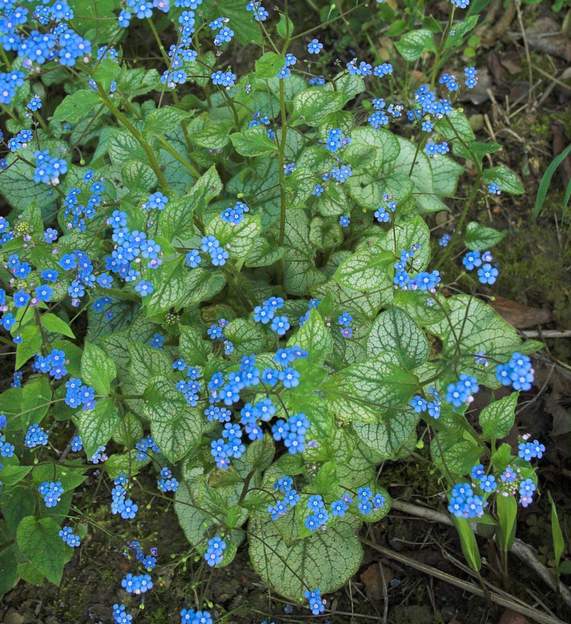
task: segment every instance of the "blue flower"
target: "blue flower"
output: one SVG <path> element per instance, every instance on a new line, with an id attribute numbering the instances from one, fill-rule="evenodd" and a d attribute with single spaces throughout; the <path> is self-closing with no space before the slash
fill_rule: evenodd
<path id="1" fill-rule="evenodd" d="M 121 587 L 128 593 L 138 595 L 145 593 L 153 588 L 153 583 L 150 575 L 148 574 L 134 575 L 128 572 L 121 582 Z"/>
<path id="2" fill-rule="evenodd" d="M 59 532 L 59 536 L 66 545 L 72 548 L 76 548 L 80 546 L 81 540 L 79 536 L 74 533 L 72 528 L 68 526 L 64 526 Z"/>
<path id="3" fill-rule="evenodd" d="M 227 547 L 226 543 L 220 536 L 216 535 L 216 536 L 208 540 L 208 543 L 204 558 L 209 566 L 214 567 L 223 561 L 225 551 Z"/>
<path id="4" fill-rule="evenodd" d="M 480 283 L 484 284 L 493 285 L 496 281 L 499 274 L 499 271 L 497 267 L 493 266 L 489 263 L 485 263 L 478 269 L 477 273 Z"/>
<path id="5" fill-rule="evenodd" d="M 321 52 L 323 48 L 323 44 L 316 38 L 315 38 L 311 40 L 307 46 L 307 49 L 308 53 L 316 55 L 320 53 Z"/>
<path id="6" fill-rule="evenodd" d="M 24 440 L 24 444 L 26 447 L 31 449 L 40 446 L 48 446 L 48 435 L 46 431 L 41 428 L 39 424 L 33 424 L 28 427 Z"/>
<path id="7" fill-rule="evenodd" d="M 457 517 L 470 519 L 480 517 L 484 514 L 484 500 L 479 496 L 474 494 L 471 486 L 466 483 L 459 483 L 454 486 L 451 491 L 448 508 L 451 514 Z"/>
<path id="8" fill-rule="evenodd" d="M 507 363 L 503 364 L 499 364 L 496 368 L 496 378 L 503 386 L 512 386 L 514 390 L 522 391 L 527 391 L 531 389 L 534 379 L 534 370 L 529 357 L 520 353 L 515 352 Z"/>
<path id="9" fill-rule="evenodd" d="M 287 316 L 284 315 L 280 316 L 274 317 L 271 323 L 271 329 L 280 336 L 283 336 L 289 330 L 290 326 L 289 320 Z"/>
<path id="10" fill-rule="evenodd" d="M 42 497 L 47 508 L 54 508 L 59 502 L 64 492 L 63 486 L 60 481 L 44 481 L 38 487 L 38 492 Z"/>
<path id="11" fill-rule="evenodd" d="M 325 601 L 321 598 L 321 594 L 320 589 L 317 588 L 312 590 L 308 590 L 304 592 L 304 595 L 307 600 L 311 611 L 313 615 L 319 615 L 325 611 Z"/>

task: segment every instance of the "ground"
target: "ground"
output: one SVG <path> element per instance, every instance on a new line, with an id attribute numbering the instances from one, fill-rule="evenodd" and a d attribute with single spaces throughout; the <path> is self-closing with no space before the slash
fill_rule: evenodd
<path id="1" fill-rule="evenodd" d="M 553 11 L 550 2 L 522 4 L 510 1 L 490 3 L 487 25 L 479 31 L 480 41 L 476 58 L 482 77 L 479 88 L 463 105 L 475 129 L 505 146 L 495 157 L 516 170 L 525 181 L 526 193 L 522 196 L 502 196 L 478 207 L 471 216 L 508 234 L 497 250 L 502 275 L 494 291 L 496 309 L 519 329 L 539 338 L 554 331 L 556 337 L 545 339 L 546 348 L 536 359 L 537 389 L 525 395 L 518 417 L 518 427 L 543 439 L 549 448 L 540 473 L 542 497 L 521 516 L 517 535 L 536 549 L 538 560 L 549 566 L 552 556 L 547 491 L 555 499 L 565 536 L 571 533 L 571 500 L 568 496 L 571 472 L 571 208 L 562 206 L 564 191 L 571 178 L 571 157 L 562 163 L 554 175 L 544 205 L 536 220 L 532 215 L 541 178 L 554 156 L 562 151 L 571 138 L 571 38 L 571 10 Z M 95 522 L 106 531 L 92 531 L 80 551 L 68 565 L 61 587 L 19 585 L 0 603 L 0 620 L 6 624 L 60 624 L 109 622 L 110 605 L 125 598 L 117 589 L 119 577 L 128 570 L 122 544 L 133 535 L 147 535 L 145 546 L 159 546 L 160 562 L 156 576 L 160 591 L 152 591 L 136 621 L 142 624 L 177 622 L 177 613 L 186 598 L 208 597 L 216 614 L 228 614 L 224 622 L 308 622 L 308 611 L 288 604 L 267 591 L 248 565 L 246 553 L 240 553 L 230 568 L 209 572 L 201 562 L 192 559 L 171 505 L 157 498 L 141 511 L 137 522 L 128 526 L 108 517 L 109 492 L 102 486 L 95 497 Z M 383 555 L 369 545 L 361 570 L 344 589 L 328 597 L 331 609 L 326 618 L 333 622 L 388 622 L 392 624 L 444 622 L 452 624 L 517 623 L 533 620 L 519 620 L 509 610 Z M 468 580 L 454 528 L 395 511 L 379 525 L 370 527 L 365 539 L 460 579 Z M 498 575 L 494 552 L 485 554 L 484 575 L 489 582 L 532 606 L 547 608 L 563 621 L 571 621 L 571 613 L 557 594 L 548 589 L 534 571 L 512 558 L 508 587 Z M 400 463 L 382 466 L 382 480 L 395 498 L 438 509 L 444 506 L 429 465 Z M 350 44 L 356 56 L 366 54 L 371 46 L 388 47 L 389 41 L 371 28 L 368 15 L 357 12 L 349 17 Z M 332 26 L 320 37 L 325 44 L 344 50 L 348 44 Z M 297 2 L 289 2 L 297 23 L 316 24 L 318 12 L 301 11 Z M 97 477 L 92 477 L 83 495 L 90 500 Z M 567 566 L 563 581 L 571 581 L 571 565 Z M 459 206 L 451 205 L 452 225 Z M 440 215 L 440 223 L 449 222 L 451 215 Z"/>

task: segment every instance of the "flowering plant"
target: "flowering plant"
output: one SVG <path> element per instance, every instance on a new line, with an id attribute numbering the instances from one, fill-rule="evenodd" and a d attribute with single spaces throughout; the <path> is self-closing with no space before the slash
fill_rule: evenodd
<path id="1" fill-rule="evenodd" d="M 458 101 L 458 94 L 477 85 L 478 71 L 470 65 L 460 76 L 444 69 L 479 20 L 476 12 L 458 20 L 454 16 L 470 2 L 453 0 L 448 23 L 398 33 L 396 59 L 352 60 L 336 69 L 317 29 L 299 33 L 286 12 L 271 13 L 259 2 L 163 0 L 0 2 L 0 102 L 6 117 L 0 185 L 11 215 L 0 218 L 1 323 L 15 370 L 11 387 L 0 395 L 2 535 L 0 588 L 5 592 L 18 581 L 57 583 L 87 530 L 89 511 L 75 508 L 73 495 L 102 470 L 108 485 L 111 512 L 128 522 L 136 518 L 144 498 L 139 479 L 153 477 L 159 496 L 170 497 L 188 541 L 209 566 L 228 566 L 241 546 L 248 548 L 252 566 L 269 586 L 289 599 L 305 601 L 316 615 L 326 609 L 321 595 L 339 589 L 361 565 L 360 526 L 384 518 L 392 499 L 375 475 L 380 462 L 407 457 L 424 443 L 439 474 L 470 565 L 480 567 L 471 519 L 493 522 L 505 553 L 513 540 L 517 504 L 530 504 L 537 482 L 531 462 L 546 450 L 539 441 L 522 440 L 518 452 L 500 441 L 512 428 L 519 391 L 530 390 L 534 375 L 528 355 L 541 345 L 522 339 L 477 293 L 494 284 L 500 273 L 489 248 L 501 241 L 502 233 L 468 220 L 469 208 L 490 194 L 524 192 L 517 175 L 503 165 L 488 166 L 499 145 L 477 139 Z M 140 596 L 151 590 L 159 553 L 135 540 L 128 545 L 132 569 L 119 583 L 127 594 Z M 473 175 L 454 229 L 431 236 L 433 218 L 456 195 L 467 162 Z M 162 61 L 149 68 L 128 58 L 130 32 L 138 28 L 151 37 Z M 263 50 L 252 65 L 238 72 L 227 47 L 254 41 Z M 202 604 L 188 604 L 180 612 L 180 622 L 212 622 Z M 471 401 L 484 385 L 493 398 L 476 419 L 467 417 Z M 132 598 L 109 609 L 115 623 L 131 623 Z M 428 68 L 426 82 L 410 85 L 409 64 Z M 514 391 L 494 399 L 502 385 Z M 453 258 L 464 254 L 456 273 Z"/>

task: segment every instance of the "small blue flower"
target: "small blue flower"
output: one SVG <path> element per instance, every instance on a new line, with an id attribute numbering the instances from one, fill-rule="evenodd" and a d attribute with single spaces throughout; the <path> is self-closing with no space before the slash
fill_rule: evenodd
<path id="1" fill-rule="evenodd" d="M 323 44 L 316 38 L 315 38 L 311 40 L 307 46 L 307 51 L 311 54 L 317 55 L 321 52 L 323 48 Z"/>

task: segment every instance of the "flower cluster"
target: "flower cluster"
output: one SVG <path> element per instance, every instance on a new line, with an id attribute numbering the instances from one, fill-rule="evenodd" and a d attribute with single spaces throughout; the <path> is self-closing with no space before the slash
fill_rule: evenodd
<path id="1" fill-rule="evenodd" d="M 185 365 L 187 378 L 177 382 L 176 387 L 179 392 L 181 392 L 189 406 L 194 407 L 198 404 L 199 397 L 199 393 L 202 389 L 202 384 L 199 380 L 201 376 L 201 371 L 196 367 L 186 367 Z M 174 364 L 184 362 L 181 360 L 177 360 Z M 180 371 L 180 368 L 175 369 Z"/>
<path id="2" fill-rule="evenodd" d="M 469 483 L 458 483 L 452 488 L 448 507 L 450 513 L 457 517 L 471 519 L 483 516 L 484 512 L 484 508 L 486 504 L 482 497 L 474 493 L 473 489 Z"/>
<path id="3" fill-rule="evenodd" d="M 394 264 L 395 274 L 393 279 L 393 283 L 396 288 L 403 290 L 415 290 L 426 291 L 434 293 L 441 281 L 441 277 L 439 271 L 435 270 L 431 272 L 420 272 L 416 274 L 409 273 L 408 266 L 413 259 L 416 253 L 420 249 L 420 245 L 414 245 L 408 250 L 403 250 L 400 255 L 400 259 Z"/>
<path id="4" fill-rule="evenodd" d="M 28 448 L 35 448 L 39 446 L 47 446 L 48 442 L 48 435 L 46 431 L 42 429 L 40 425 L 36 424 L 33 424 L 28 427 L 24 440 L 24 445 Z"/>
<path id="5" fill-rule="evenodd" d="M 529 391 L 533 385 L 534 379 L 534 371 L 529 356 L 516 352 L 514 352 L 508 362 L 496 366 L 496 378 L 503 386 L 512 386 L 514 390 L 521 391 Z"/>
<path id="6" fill-rule="evenodd" d="M 112 607 L 113 624 L 132 624 L 133 620 L 132 615 L 127 612 L 125 605 L 117 603 L 116 602 Z"/>
<path id="7" fill-rule="evenodd" d="M 143 549 L 141 543 L 137 540 L 132 540 L 129 543 L 129 548 L 132 549 L 135 555 L 136 559 L 142 566 L 147 572 L 151 572 L 156 566 L 157 562 L 157 557 L 158 551 L 156 547 L 151 547 L 149 554 L 146 554 Z"/>
<path id="8" fill-rule="evenodd" d="M 229 27 L 225 25 L 229 22 L 228 18 L 223 17 L 219 17 L 213 21 L 209 25 L 210 29 L 216 32 L 213 42 L 215 46 L 219 47 L 226 43 L 228 43 L 233 39 L 234 35 L 234 31 Z"/>
<path id="9" fill-rule="evenodd" d="M 492 265 L 493 257 L 490 251 L 481 252 L 476 250 L 467 252 L 463 258 L 463 265 L 469 272 L 477 268 L 477 272 L 478 280 L 483 284 L 493 285 L 496 281 L 499 274 L 497 266 Z"/>
<path id="10" fill-rule="evenodd" d="M 76 534 L 74 532 L 72 528 L 68 526 L 64 526 L 59 532 L 59 536 L 66 545 L 72 548 L 76 548 L 80 546 L 81 538 Z"/>
<path id="11" fill-rule="evenodd" d="M 186 254 L 185 263 L 189 268 L 197 268 L 202 263 L 201 251 L 205 253 L 209 254 L 211 262 L 213 266 L 221 266 L 225 265 L 229 257 L 229 254 L 220 243 L 216 237 L 210 235 L 208 236 L 204 236 L 201 241 L 200 250 L 196 249 L 192 249 Z"/>
<path id="12" fill-rule="evenodd" d="M 450 384 L 447 387 L 445 400 L 454 407 L 458 408 L 466 404 L 470 404 L 474 399 L 473 395 L 479 391 L 479 386 L 475 377 L 465 374 L 460 374 L 458 381 Z"/>
<path id="13" fill-rule="evenodd" d="M 224 552 L 227 547 L 226 542 L 219 536 L 217 535 L 208 540 L 206 551 L 204 555 L 204 559 L 209 566 L 213 567 L 221 563 L 224 558 Z"/>
<path id="14" fill-rule="evenodd" d="M 255 321 L 265 325 L 270 324 L 272 330 L 280 336 L 282 336 L 287 332 L 290 327 L 288 316 L 280 315 L 276 316 L 276 312 L 285 305 L 285 301 L 280 297 L 270 297 L 263 302 L 262 304 L 255 307 L 253 313 L 253 317 Z"/>
<path id="15" fill-rule="evenodd" d="M 397 207 L 397 202 L 392 199 L 391 195 L 385 193 L 383 197 L 383 204 L 377 208 L 374 214 L 375 219 L 380 223 L 388 223 L 391 218 L 391 214 L 395 214 Z"/>
<path id="16" fill-rule="evenodd" d="M 89 170 L 84 174 L 83 183 L 89 183 L 89 187 L 85 191 L 78 187 L 74 187 L 70 189 L 65 198 L 64 203 L 65 208 L 64 217 L 68 229 L 75 229 L 81 232 L 85 231 L 87 222 L 95 217 L 97 209 L 102 203 L 103 199 L 102 195 L 105 190 L 105 182 L 102 180 L 95 180 L 93 171 Z M 83 192 L 85 199 L 84 203 L 80 203 L 80 198 Z"/>
<path id="17" fill-rule="evenodd" d="M 340 332 L 343 337 L 347 339 L 353 337 L 353 317 L 349 312 L 345 311 L 339 315 L 337 319 L 337 323 L 340 328 Z"/>
<path id="18" fill-rule="evenodd" d="M 319 615 L 325 611 L 325 600 L 321 598 L 321 593 L 319 589 L 315 589 L 311 590 L 307 590 L 303 593 L 308 602 L 311 611 L 313 615 Z"/>
<path id="19" fill-rule="evenodd" d="M 134 519 L 138 510 L 137 504 L 129 498 L 127 498 L 127 490 L 128 480 L 125 475 L 119 475 L 114 481 L 114 486 L 112 490 L 112 497 L 111 510 L 114 515 L 120 515 L 120 517 L 127 520 Z"/>
<path id="20" fill-rule="evenodd" d="M 50 353 L 45 356 L 39 354 L 35 356 L 32 366 L 36 372 L 47 374 L 55 380 L 59 380 L 66 376 L 68 372 L 65 366 L 66 360 L 66 356 L 64 351 L 57 349 L 53 349 Z"/>
<path id="21" fill-rule="evenodd" d="M 85 384 L 78 378 L 71 378 L 65 383 L 66 393 L 64 400 L 67 405 L 72 408 L 77 408 L 81 406 L 84 411 L 91 410 L 95 407 L 95 389 Z"/>
<path id="22" fill-rule="evenodd" d="M 344 136 L 343 131 L 339 128 L 334 128 L 329 130 L 327 136 L 325 140 L 325 146 L 328 151 L 334 153 L 338 151 L 350 143 L 351 141 L 350 137 Z"/>
<path id="23" fill-rule="evenodd" d="M 180 624 L 213 624 L 214 621 L 211 615 L 208 611 L 202 610 L 197 611 L 193 609 L 182 609 L 180 613 Z"/>
<path id="24" fill-rule="evenodd" d="M 135 447 L 137 452 L 136 457 L 137 461 L 144 461 L 148 459 L 152 453 L 159 453 L 160 449 L 156 443 L 151 436 L 145 436 L 137 441 Z"/>
<path id="25" fill-rule="evenodd" d="M 139 280 L 144 263 L 148 269 L 154 270 L 161 265 L 161 247 L 152 239 L 148 238 L 144 232 L 134 230 L 130 231 L 127 225 L 127 213 L 116 210 L 107 221 L 113 230 L 112 237 L 114 244 L 114 249 L 111 254 L 105 258 L 105 268 L 118 276 L 128 283 L 136 282 L 135 291 L 142 297 L 152 294 L 154 288 L 149 280 Z M 98 277 L 98 284 L 105 288 L 109 288 L 112 283 L 110 276 L 105 273 Z"/>
<path id="26" fill-rule="evenodd" d="M 151 576 L 148 574 L 134 575 L 128 572 L 121 582 L 121 587 L 128 593 L 138 595 L 145 593 L 153 588 L 153 582 Z"/>
<path id="27" fill-rule="evenodd" d="M 222 220 L 228 223 L 235 225 L 241 223 L 244 218 L 245 213 L 249 212 L 249 208 L 245 202 L 241 201 L 237 201 L 233 206 L 227 208 L 222 212 L 220 216 Z"/>
<path id="28" fill-rule="evenodd" d="M 48 151 L 36 151 L 34 155 L 35 163 L 35 169 L 33 177 L 35 182 L 49 185 L 56 186 L 60 183 L 60 176 L 65 174 L 68 168 L 65 160 L 55 157 L 50 155 Z"/>
<path id="29" fill-rule="evenodd" d="M 437 389 L 433 386 L 428 388 L 427 392 L 431 397 L 431 401 L 419 395 L 413 396 L 409 402 L 410 407 L 418 414 L 427 413 L 431 418 L 438 419 L 441 413 L 441 396 Z"/>
<path id="30" fill-rule="evenodd" d="M 176 492 L 179 486 L 179 482 L 172 474 L 171 470 L 167 467 L 163 467 L 160 472 L 160 476 L 157 482 L 157 486 L 159 490 L 165 493 L 170 492 Z"/>
<path id="31" fill-rule="evenodd" d="M 64 492 L 63 484 L 59 481 L 46 481 L 39 484 L 38 491 L 42 497 L 47 508 L 54 508 L 59 502 Z"/>
<path id="32" fill-rule="evenodd" d="M 525 438 L 519 443 L 518 448 L 518 456 L 525 461 L 530 461 L 533 459 L 541 459 L 546 449 L 546 447 L 536 439 L 531 442 L 527 442 L 527 437 L 523 437 Z"/>

